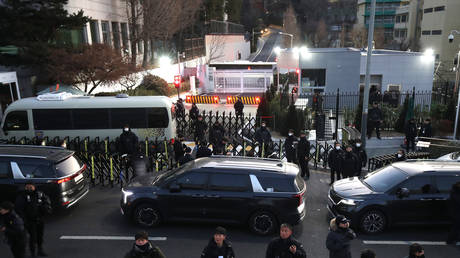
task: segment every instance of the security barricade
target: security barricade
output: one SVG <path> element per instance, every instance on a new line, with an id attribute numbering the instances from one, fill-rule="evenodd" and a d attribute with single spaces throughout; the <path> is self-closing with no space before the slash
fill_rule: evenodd
<path id="1" fill-rule="evenodd" d="M 219 104 L 220 102 L 220 97 L 218 96 L 206 96 L 202 95 L 196 96 L 192 95 L 188 95 L 185 100 L 187 104 L 188 103 L 192 103 L 205 104 Z"/>
<path id="2" fill-rule="evenodd" d="M 235 96 L 227 96 L 226 101 L 227 104 L 233 104 L 240 98 L 243 104 L 253 105 L 257 105 L 260 103 L 261 99 L 259 96 L 239 96 L 241 97 Z"/>
<path id="3" fill-rule="evenodd" d="M 396 161 L 396 153 L 392 153 L 394 154 L 387 154 L 369 158 L 368 163 L 368 171 L 370 172 L 382 167 L 384 167 Z M 428 152 L 408 152 L 410 153 L 406 153 L 406 158 L 409 159 L 426 159 L 430 158 L 430 153 Z"/>

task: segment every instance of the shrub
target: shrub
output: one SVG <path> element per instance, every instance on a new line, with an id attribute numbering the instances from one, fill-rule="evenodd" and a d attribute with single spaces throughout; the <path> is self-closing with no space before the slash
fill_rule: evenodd
<path id="1" fill-rule="evenodd" d="M 149 74 L 145 76 L 144 77 L 140 85 L 136 88 L 136 92 L 135 93 L 136 95 L 140 95 L 140 93 L 144 93 L 148 92 L 149 94 L 146 95 L 156 95 L 167 96 L 171 95 L 170 92 L 170 88 L 165 80 L 158 76 L 157 76 Z"/>

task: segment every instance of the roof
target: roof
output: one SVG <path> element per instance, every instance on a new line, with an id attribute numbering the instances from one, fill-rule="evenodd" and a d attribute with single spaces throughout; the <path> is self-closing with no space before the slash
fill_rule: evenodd
<path id="1" fill-rule="evenodd" d="M 246 157 L 240 157 L 218 156 L 211 156 L 213 157 L 199 159 L 197 165 L 200 167 L 218 168 L 229 169 L 240 169 L 260 171 L 264 171 L 279 172 L 288 174 L 297 174 L 299 168 L 294 164 L 284 162 L 280 160 L 274 159 L 269 159 Z"/>
<path id="2" fill-rule="evenodd" d="M 15 156 L 22 157 L 26 156 L 30 157 L 46 159 L 54 162 L 58 162 L 74 154 L 74 152 L 72 151 L 57 147 L 42 146 L 26 145 L 0 145 L 0 156 Z"/>
<path id="3" fill-rule="evenodd" d="M 51 109 L 56 108 L 87 108 L 130 107 L 146 107 L 167 106 L 171 106 L 172 104 L 171 100 L 165 96 L 131 96 L 127 98 L 118 98 L 114 96 L 103 97 L 83 96 L 74 96 L 64 100 L 37 100 L 36 97 L 19 99 L 8 106 L 7 110 L 43 108 L 47 108 Z"/>
<path id="4" fill-rule="evenodd" d="M 424 172 L 434 171 L 443 172 L 456 171 L 460 171 L 460 162 L 447 161 L 421 160 L 409 160 L 404 162 L 396 162 L 391 165 L 395 167 L 404 171 L 410 175 L 418 174 Z"/>

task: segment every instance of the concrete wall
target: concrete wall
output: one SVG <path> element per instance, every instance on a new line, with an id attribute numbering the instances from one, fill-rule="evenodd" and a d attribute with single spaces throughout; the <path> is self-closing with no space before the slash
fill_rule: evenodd
<path id="1" fill-rule="evenodd" d="M 434 69 L 434 57 L 427 57 L 420 53 L 416 53 L 396 51 L 385 51 L 385 54 L 374 53 L 372 56 L 371 71 L 371 75 L 382 75 L 382 92 L 387 89 L 388 84 L 398 84 L 402 86 L 401 91 L 410 91 L 415 86 L 416 90 L 425 91 L 431 91 L 432 89 Z M 365 76 L 366 68 L 366 60 L 367 54 L 363 51 L 361 58 L 360 74 Z"/>
<path id="2" fill-rule="evenodd" d="M 241 60 L 247 60 L 250 54 L 250 42 L 245 40 L 243 35 L 236 34 L 232 35 L 220 35 L 212 34 L 205 36 L 206 55 L 206 59 L 208 63 L 219 62 L 229 62 L 233 61 L 238 60 L 238 53 L 242 54 L 241 55 Z"/>

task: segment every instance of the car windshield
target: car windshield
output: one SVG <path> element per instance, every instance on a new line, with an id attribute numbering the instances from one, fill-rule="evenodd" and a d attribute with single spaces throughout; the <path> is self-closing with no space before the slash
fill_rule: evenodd
<path id="1" fill-rule="evenodd" d="M 460 152 L 453 152 L 451 156 L 453 160 L 455 160 L 460 159 Z"/>
<path id="2" fill-rule="evenodd" d="M 409 176 L 401 170 L 396 168 L 392 166 L 388 166 L 386 167 L 371 173 L 366 176 L 362 182 L 374 191 L 379 192 L 384 192 L 388 190 L 394 186 L 398 184 Z"/>

